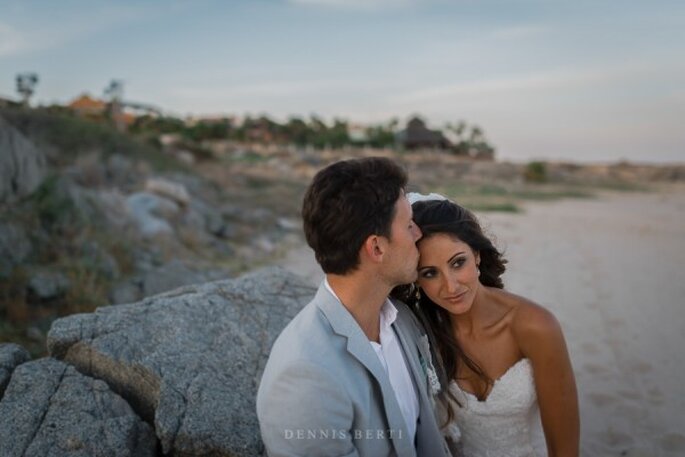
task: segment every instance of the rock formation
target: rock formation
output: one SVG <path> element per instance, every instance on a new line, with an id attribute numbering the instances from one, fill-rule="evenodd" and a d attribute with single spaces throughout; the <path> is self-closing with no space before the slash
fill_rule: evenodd
<path id="1" fill-rule="evenodd" d="M 44 154 L 16 129 L 0 117 L 0 203 L 14 201 L 29 194 L 38 187 L 46 172 L 46 162 Z"/>
<path id="2" fill-rule="evenodd" d="M 105 455 L 152 455 L 156 452 L 178 456 L 255 456 L 263 454 L 255 408 L 255 398 L 259 380 L 272 344 L 284 326 L 315 293 L 305 279 L 272 267 L 239 278 L 183 287 L 133 304 L 103 307 L 90 314 L 73 315 L 55 321 L 47 337 L 51 357 L 20 365 L 15 371 L 0 406 L 0 455 L 45 455 L 58 456 Z M 0 370 L 4 366 L 0 354 Z M 152 432 L 157 440 L 149 439 Z"/>
<path id="3" fill-rule="evenodd" d="M 10 343 L 2 343 L 0 346 L 0 401 L 2 398 L 6 388 L 10 380 L 13 370 L 19 365 L 30 360 L 30 355 L 27 350 L 16 344 Z"/>
<path id="4" fill-rule="evenodd" d="M 0 456 L 109 456 L 154 457 L 157 452 L 157 442 L 152 428 L 140 419 L 123 399 L 111 391 L 105 382 L 82 375 L 74 368 L 52 358 L 46 358 L 26 363 L 16 368 L 0 405 Z"/>

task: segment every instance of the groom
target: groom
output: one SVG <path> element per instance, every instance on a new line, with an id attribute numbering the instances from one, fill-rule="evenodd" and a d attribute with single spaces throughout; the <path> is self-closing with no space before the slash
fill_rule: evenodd
<path id="1" fill-rule="evenodd" d="M 387 158 L 365 158 L 334 163 L 317 173 L 305 194 L 302 213 L 306 238 L 326 276 L 314 298 L 285 328 L 274 344 L 262 378 L 257 397 L 257 410 L 262 438 L 269 456 L 394 456 L 403 457 L 418 456 L 437 457 L 449 455 L 431 406 L 426 367 L 430 357 L 423 345 L 417 344 L 423 333 L 407 306 L 387 299 L 392 287 L 415 281 L 418 255 L 415 243 L 422 235 L 413 222 L 411 208 L 404 194 L 407 176 L 397 164 Z"/>

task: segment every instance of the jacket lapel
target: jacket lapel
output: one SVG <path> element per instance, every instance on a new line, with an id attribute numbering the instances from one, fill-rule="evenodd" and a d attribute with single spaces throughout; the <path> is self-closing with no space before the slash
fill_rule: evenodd
<path id="1" fill-rule="evenodd" d="M 398 318 L 395 323 L 394 326 L 412 373 L 415 382 L 417 386 L 420 403 L 423 404 L 423 401 L 428 399 L 427 394 L 429 386 L 427 374 L 422 364 L 422 360 L 426 363 L 425 361 L 429 360 L 423 352 L 418 339 L 412 337 L 406 323 L 407 316 L 404 315 L 405 311 L 404 307 L 396 305 L 398 312 Z"/>
<path id="2" fill-rule="evenodd" d="M 405 437 L 408 431 L 394 391 L 389 381 L 389 377 L 382 366 L 368 339 L 350 313 L 322 284 L 317 292 L 314 300 L 326 317 L 335 333 L 347 339 L 347 351 L 361 363 L 373 376 L 380 386 L 388 425 L 391 430 L 395 431 L 393 437 L 400 429 Z M 407 439 L 391 439 L 398 457 L 415 456 L 416 452 L 412 442 Z"/>
<path id="3" fill-rule="evenodd" d="M 395 329 L 404 351 L 416 383 L 418 390 L 420 408 L 419 415 L 420 420 L 417 426 L 417 453 L 448 456 L 452 454 L 443 439 L 442 434 L 438 432 L 439 428 L 435 418 L 435 406 L 428 378 L 428 369 L 431 361 L 430 348 L 427 336 L 420 333 L 413 324 L 414 318 L 407 306 L 402 303 L 394 303 L 398 311 L 398 317 L 394 325 Z"/>

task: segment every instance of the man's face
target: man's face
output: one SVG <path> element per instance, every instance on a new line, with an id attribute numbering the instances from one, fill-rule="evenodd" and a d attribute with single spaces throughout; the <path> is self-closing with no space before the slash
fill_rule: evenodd
<path id="1" fill-rule="evenodd" d="M 393 286 L 414 282 L 417 278 L 417 268 L 419 257 L 419 253 L 415 243 L 422 237 L 421 231 L 412 219 L 412 209 L 403 192 L 395 204 L 395 215 L 391 227 L 391 232 L 388 245 L 388 250 L 386 254 L 384 275 Z"/>

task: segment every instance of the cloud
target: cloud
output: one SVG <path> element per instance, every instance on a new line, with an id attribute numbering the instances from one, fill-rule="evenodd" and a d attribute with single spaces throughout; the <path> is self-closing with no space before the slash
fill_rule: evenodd
<path id="1" fill-rule="evenodd" d="M 684 146 L 679 121 L 685 113 L 682 92 L 674 83 L 685 70 L 681 62 L 664 59 L 660 60 L 627 62 L 608 62 L 585 68 L 569 67 L 553 69 L 541 68 L 534 72 L 504 75 L 494 78 L 468 80 L 431 86 L 389 96 L 386 105 L 394 113 L 420 112 L 436 124 L 461 119 L 483 126 L 488 137 L 498 149 L 499 157 L 526 159 L 537 157 L 571 157 L 586 160 L 627 158 L 633 160 L 642 158 L 672 160 Z"/>
<path id="2" fill-rule="evenodd" d="M 438 100 L 455 97 L 491 95 L 493 96 L 505 93 L 532 89 L 539 90 L 558 88 L 590 82 L 598 79 L 601 75 L 588 73 L 544 72 L 535 74 L 462 82 L 412 91 L 404 94 L 397 95 L 394 100 L 400 103 L 415 103 L 423 101 Z"/>
<path id="3" fill-rule="evenodd" d="M 67 7 L 48 12 L 45 16 L 17 17 L 12 20 L 12 25 L 8 24 L 7 17 L 0 25 L 0 58 L 14 56 L 36 51 L 40 51 L 59 48 L 76 41 L 83 40 L 93 35 L 121 24 L 139 20 L 153 12 L 150 8 L 145 9 L 141 7 L 105 4 L 97 2 L 86 4 L 76 4 L 73 8 Z"/>
<path id="4" fill-rule="evenodd" d="M 385 10 L 391 8 L 402 8 L 418 4 L 420 0 L 286 0 L 291 4 L 299 6 L 306 6 L 328 8 L 361 11 L 372 11 Z"/>
<path id="5" fill-rule="evenodd" d="M 175 95 L 190 99 L 197 99 L 239 99 L 259 97 L 267 97 L 272 98 L 300 96 L 323 91 L 328 91 L 341 88 L 346 85 L 346 81 L 342 80 L 314 80 L 310 81 L 302 80 L 297 80 L 289 81 L 269 81 L 247 84 L 229 86 L 223 85 L 217 85 L 213 87 L 199 86 L 178 88 L 174 91 Z"/>
<path id="6" fill-rule="evenodd" d="M 15 55 L 29 48 L 29 43 L 23 35 L 11 26 L 6 24 L 0 23 L 0 57 Z"/>
<path id="7" fill-rule="evenodd" d="M 505 28 L 496 29 L 491 32 L 491 37 L 497 39 L 513 40 L 518 39 L 534 37 L 550 31 L 548 27 L 539 25 L 518 25 L 520 26 L 503 27 Z"/>
<path id="8" fill-rule="evenodd" d="M 466 81 L 442 85 L 408 92 L 404 94 L 397 95 L 393 100 L 399 103 L 415 103 L 423 101 L 443 100 L 452 98 L 498 96 L 517 93 L 521 94 L 528 91 L 540 94 L 550 91 L 558 92 L 564 90 L 579 88 L 595 88 L 607 84 L 625 83 L 641 81 L 665 71 L 666 66 L 675 67 L 671 65 L 661 66 L 653 62 L 626 63 L 608 64 L 606 66 L 581 69 L 565 69 L 543 70 L 532 73 L 496 78 Z"/>
<path id="9" fill-rule="evenodd" d="M 270 80 L 232 84 L 228 82 L 221 83 L 214 81 L 208 84 L 198 84 L 196 80 L 186 80 L 170 89 L 160 90 L 153 87 L 141 88 L 146 99 L 171 108 L 178 112 L 208 113 L 236 112 L 268 112 L 269 116 L 285 119 L 292 115 L 306 115 L 310 113 L 316 113 L 329 120 L 335 117 L 348 117 L 361 121 L 369 119 L 386 119 L 392 116 L 381 117 L 378 112 L 379 104 L 374 97 L 388 85 L 388 81 L 377 81 L 334 78 L 308 79 L 285 78 Z"/>

